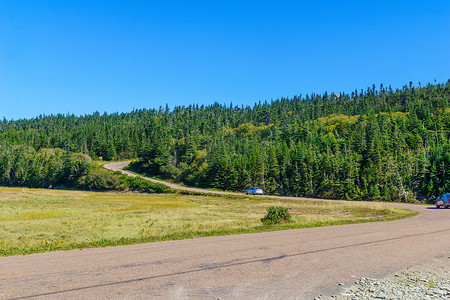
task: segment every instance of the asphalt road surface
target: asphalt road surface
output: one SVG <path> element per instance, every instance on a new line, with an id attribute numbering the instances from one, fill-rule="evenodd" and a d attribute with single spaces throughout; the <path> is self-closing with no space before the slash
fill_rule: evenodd
<path id="1" fill-rule="evenodd" d="M 231 236 L 215 237 L 125 246 L 55 252 L 0 258 L 0 299 L 220 299 L 312 299 L 320 295 L 333 295 L 352 285 L 357 278 L 364 277 L 377 278 L 404 268 L 425 263 L 437 258 L 450 256 L 450 210 L 414 205 L 386 204 L 417 210 L 421 215 L 409 219 L 382 223 L 358 224 Z"/>

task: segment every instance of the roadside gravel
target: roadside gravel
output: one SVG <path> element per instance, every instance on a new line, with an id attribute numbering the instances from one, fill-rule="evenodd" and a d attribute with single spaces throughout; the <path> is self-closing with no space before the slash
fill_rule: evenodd
<path id="1" fill-rule="evenodd" d="M 338 295 L 316 298 L 317 300 L 328 299 L 346 300 L 361 299 L 399 299 L 403 300 L 428 299 L 450 299 L 450 256 L 443 258 L 434 260 L 426 264 L 409 268 L 387 276 L 381 279 L 365 278 L 360 279 L 351 287 Z"/>

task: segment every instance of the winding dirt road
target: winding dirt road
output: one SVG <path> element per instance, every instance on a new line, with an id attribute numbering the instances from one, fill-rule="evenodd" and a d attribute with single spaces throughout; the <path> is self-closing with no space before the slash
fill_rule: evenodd
<path id="1" fill-rule="evenodd" d="M 225 194 L 234 194 L 236 193 L 217 191 L 213 191 L 196 188 L 187 187 L 176 184 L 171 183 L 154 179 L 137 175 L 133 173 L 124 170 L 122 170 L 132 162 L 130 161 L 124 161 L 126 162 L 121 162 L 105 164 L 104 167 L 105 168 L 112 171 L 117 171 L 121 172 L 121 173 L 132 177 L 136 177 L 138 176 L 155 183 L 159 183 L 167 186 L 173 189 L 180 190 L 190 191 L 195 192 L 202 193 Z"/>
<path id="2" fill-rule="evenodd" d="M 385 204 L 417 210 L 421 215 L 409 219 L 383 223 L 359 224 L 218 237 L 104 248 L 67 251 L 0 258 L 0 299 L 220 299 L 312 299 L 320 295 L 332 295 L 351 285 L 357 278 L 364 277 L 376 278 L 410 266 L 422 264 L 437 258 L 450 256 L 450 210 L 415 205 Z M 120 169 L 124 165 L 110 163 L 109 169 Z"/>

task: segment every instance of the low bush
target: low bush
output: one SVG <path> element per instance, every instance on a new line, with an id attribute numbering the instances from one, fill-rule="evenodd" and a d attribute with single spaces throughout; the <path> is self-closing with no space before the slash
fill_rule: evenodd
<path id="1" fill-rule="evenodd" d="M 78 178 L 74 186 L 82 189 L 97 190 L 121 190 L 120 186 L 118 176 L 99 167 L 92 164 L 86 173 Z"/>
<path id="2" fill-rule="evenodd" d="M 135 177 L 123 176 L 121 182 L 129 189 L 135 191 L 148 192 L 157 193 L 161 193 L 168 192 L 169 188 L 163 184 L 155 183 L 152 182 L 139 177 Z"/>
<path id="3" fill-rule="evenodd" d="M 279 207 L 272 206 L 267 208 L 267 215 L 263 218 L 260 220 L 265 224 L 278 224 L 284 222 L 290 222 L 291 218 L 291 215 L 287 208 Z"/>

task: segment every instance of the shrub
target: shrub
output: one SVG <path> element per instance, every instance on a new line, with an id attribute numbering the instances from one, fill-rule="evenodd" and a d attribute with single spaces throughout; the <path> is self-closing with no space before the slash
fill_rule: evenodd
<path id="1" fill-rule="evenodd" d="M 127 188 L 131 190 L 145 192 L 162 193 L 166 192 L 170 189 L 164 185 L 158 183 L 154 183 L 139 177 L 131 177 L 125 176 L 127 177 L 123 177 L 123 182 Z"/>
<path id="2" fill-rule="evenodd" d="M 74 185 L 75 186 L 83 189 L 96 190 L 115 190 L 119 189 L 119 183 L 118 176 L 113 174 L 94 165 L 91 165 L 86 174 L 79 177 Z"/>
<path id="3" fill-rule="evenodd" d="M 160 172 L 164 178 L 174 179 L 176 178 L 181 174 L 181 170 L 179 170 L 176 166 L 169 164 L 168 164 L 160 167 Z"/>
<path id="4" fill-rule="evenodd" d="M 289 213 L 288 208 L 278 207 L 273 206 L 267 208 L 267 215 L 263 218 L 260 220 L 265 224 L 277 224 L 283 222 L 290 222 L 291 218 L 291 214 Z"/>

